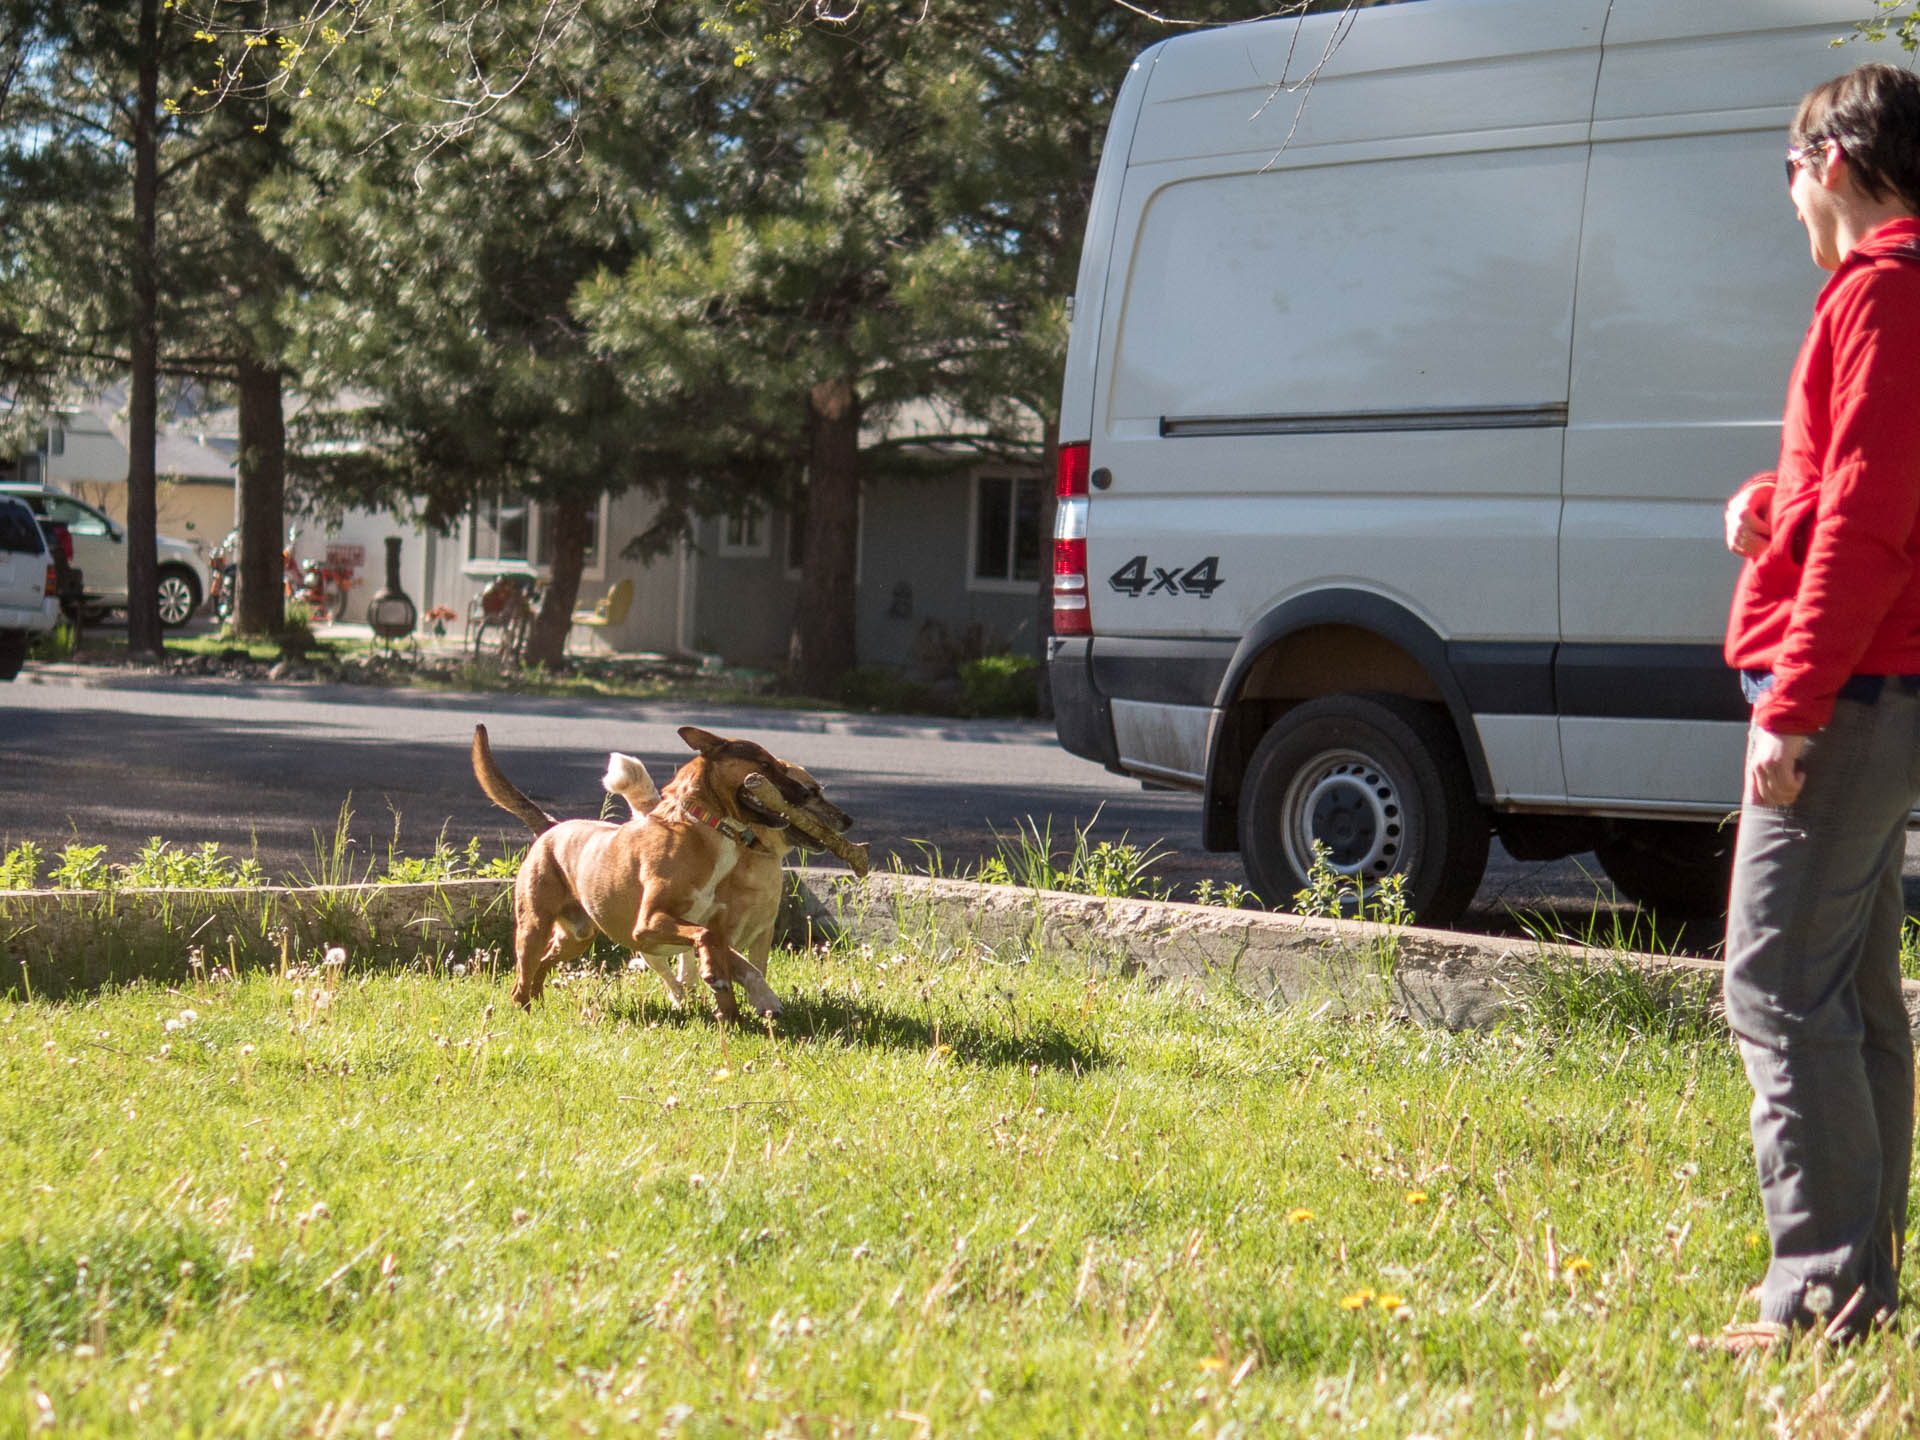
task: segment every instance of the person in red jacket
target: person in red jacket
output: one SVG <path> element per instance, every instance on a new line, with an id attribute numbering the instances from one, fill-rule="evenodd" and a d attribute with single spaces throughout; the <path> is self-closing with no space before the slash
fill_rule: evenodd
<path id="1" fill-rule="evenodd" d="M 1786 159 L 1790 195 L 1816 264 L 1829 272 L 1789 384 L 1778 469 L 1745 485 L 1727 507 L 1727 544 L 1746 560 L 1733 599 L 1725 650 L 1753 702 L 1726 940 L 1726 1008 L 1754 1094 L 1750 1123 L 1771 1249 L 1758 1320 L 1699 1342 L 1733 1351 L 1773 1345 L 1801 1330 L 1851 1337 L 1890 1317 L 1898 1302 L 1914 1121 L 1914 1053 L 1899 978 L 1904 840 L 1908 816 L 1920 799 L 1920 338 L 1920 77 L 1877 63 L 1861 67 L 1810 91 L 1794 117 Z"/>

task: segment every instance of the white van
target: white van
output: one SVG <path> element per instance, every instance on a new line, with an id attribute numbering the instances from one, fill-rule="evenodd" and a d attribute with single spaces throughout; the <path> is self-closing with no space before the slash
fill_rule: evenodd
<path id="1" fill-rule="evenodd" d="M 1418 917 L 1442 923 L 1471 901 L 1493 832 L 1520 859 L 1593 850 L 1624 893 L 1669 908 L 1722 906 L 1748 709 L 1719 648 L 1737 565 L 1722 544 L 1722 504 L 1741 481 L 1774 463 L 1787 378 L 1821 282 L 1782 181 L 1786 126 L 1807 88 L 1879 53 L 1831 44 L 1871 7 L 1851 0 L 1415 0 L 1405 4 L 1183 34 L 1142 54 L 1118 96 L 1094 191 L 1076 292 L 1064 390 L 1051 677 L 1061 743 L 1123 774 L 1203 792 L 1205 845 L 1240 852 L 1260 894 L 1282 904 L 1302 885 L 1317 840 L 1337 869 L 1371 880 L 1402 873 Z"/>

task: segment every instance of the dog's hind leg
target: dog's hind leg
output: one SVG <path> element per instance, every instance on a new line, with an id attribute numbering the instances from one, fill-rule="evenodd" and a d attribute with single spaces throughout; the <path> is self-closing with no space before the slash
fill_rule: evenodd
<path id="1" fill-rule="evenodd" d="M 521 916 L 516 935 L 516 973 L 511 995 L 515 1003 L 526 1009 L 542 994 L 546 974 L 556 967 L 576 959 L 590 947 L 596 929 L 584 910 L 575 903 L 569 903 L 560 913 L 544 923 L 533 916 Z"/>

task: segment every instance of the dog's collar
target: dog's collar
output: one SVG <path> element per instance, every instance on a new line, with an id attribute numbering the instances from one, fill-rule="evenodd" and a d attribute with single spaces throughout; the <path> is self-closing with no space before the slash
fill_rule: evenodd
<path id="1" fill-rule="evenodd" d="M 717 831 L 725 837 L 744 848 L 763 848 L 760 838 L 751 827 L 708 811 L 697 803 L 676 797 L 672 803 L 684 815 Z"/>

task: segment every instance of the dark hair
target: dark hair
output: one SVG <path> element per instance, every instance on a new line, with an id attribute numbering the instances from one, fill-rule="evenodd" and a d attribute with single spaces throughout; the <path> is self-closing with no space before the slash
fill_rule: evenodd
<path id="1" fill-rule="evenodd" d="M 1813 147 L 1824 141 L 1836 141 L 1847 157 L 1859 187 L 1872 199 L 1882 200 L 1890 190 L 1911 210 L 1920 215 L 1920 75 L 1882 63 L 1869 63 L 1821 84 L 1803 98 L 1788 134 L 1795 147 Z"/>

